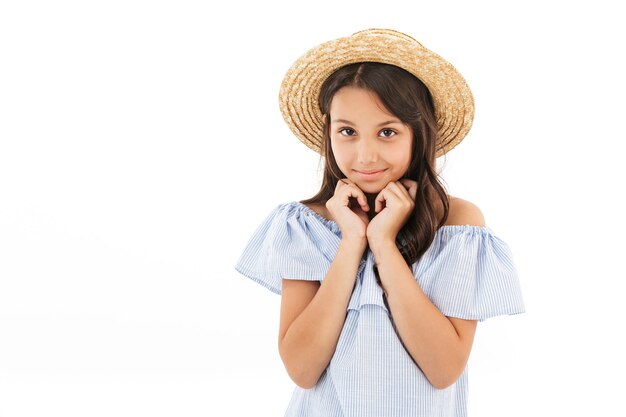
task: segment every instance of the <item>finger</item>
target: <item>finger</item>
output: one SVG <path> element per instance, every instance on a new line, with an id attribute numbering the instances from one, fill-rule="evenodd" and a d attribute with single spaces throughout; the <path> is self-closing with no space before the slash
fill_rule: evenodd
<path id="1" fill-rule="evenodd" d="M 337 184 L 337 189 L 342 188 L 342 192 L 345 192 L 343 199 L 343 204 L 349 207 L 349 201 L 350 197 L 354 197 L 363 210 L 367 212 L 369 208 L 366 197 L 363 191 L 355 184 L 351 182 L 347 179 L 340 179 L 341 182 Z"/>
<path id="2" fill-rule="evenodd" d="M 400 185 L 395 182 L 389 182 L 385 188 L 388 192 L 386 196 L 387 202 L 386 200 L 386 205 L 389 206 L 391 202 L 393 205 L 393 200 L 397 200 L 398 202 L 402 202 L 409 199 L 410 197 L 404 186 Z"/>
<path id="3" fill-rule="evenodd" d="M 404 186 L 403 184 L 398 181 L 399 182 L 393 182 L 389 183 L 387 187 L 398 197 L 401 198 L 408 198 L 409 196 L 408 192 Z"/>
<path id="4" fill-rule="evenodd" d="M 400 181 L 408 191 L 409 195 L 414 202 L 416 197 L 417 191 L 417 182 L 413 180 L 409 179 L 402 179 Z"/>
<path id="5" fill-rule="evenodd" d="M 401 198 L 400 193 L 398 189 L 398 185 L 390 181 L 377 196 L 375 200 L 375 212 L 377 213 L 383 209 L 383 201 L 385 208 L 389 206 L 392 199 L 396 199 Z"/>
<path id="6" fill-rule="evenodd" d="M 383 208 L 383 204 L 384 202 L 386 206 L 387 194 L 387 188 L 385 188 L 376 196 L 375 203 L 375 211 L 376 213 L 380 212 Z"/>
<path id="7" fill-rule="evenodd" d="M 386 207 L 402 207 L 408 205 L 413 206 L 415 201 L 411 199 L 408 191 L 402 183 L 398 182 L 390 182 L 385 188 L 388 192 L 385 196 L 386 202 L 385 200 Z"/>

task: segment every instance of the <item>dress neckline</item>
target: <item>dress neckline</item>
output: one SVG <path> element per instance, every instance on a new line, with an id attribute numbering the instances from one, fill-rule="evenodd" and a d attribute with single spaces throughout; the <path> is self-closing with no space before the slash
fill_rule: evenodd
<path id="1" fill-rule="evenodd" d="M 492 232 L 490 228 L 486 226 L 468 225 L 445 225 L 436 230 L 436 234 L 444 230 L 450 232 L 456 231 L 473 230 L 479 230 L 491 233 Z M 324 223 L 336 230 L 339 231 L 340 229 L 338 225 L 335 221 L 328 219 L 324 217 L 306 205 L 298 201 L 291 202 L 300 207 L 306 212 L 312 215 L 323 223 Z"/>

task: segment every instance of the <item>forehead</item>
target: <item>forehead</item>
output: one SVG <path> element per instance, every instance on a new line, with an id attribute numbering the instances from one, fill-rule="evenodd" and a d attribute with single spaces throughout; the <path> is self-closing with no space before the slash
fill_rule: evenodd
<path id="1" fill-rule="evenodd" d="M 370 90 L 358 87 L 351 86 L 344 87 L 337 91 L 333 97 L 330 106 L 330 110 L 333 119 L 340 118 L 360 118 L 366 120 L 369 118 L 386 118 L 395 117 L 384 105 L 376 93 Z"/>

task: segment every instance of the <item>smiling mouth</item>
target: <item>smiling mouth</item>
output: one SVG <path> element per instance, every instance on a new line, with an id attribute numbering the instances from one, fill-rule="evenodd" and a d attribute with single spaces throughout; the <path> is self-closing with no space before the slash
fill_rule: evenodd
<path id="1" fill-rule="evenodd" d="M 360 172 L 362 174 L 373 174 L 377 172 L 381 172 L 385 170 L 383 169 L 376 169 L 372 171 L 360 171 L 356 169 L 355 170 L 356 172 Z"/>
<path id="2" fill-rule="evenodd" d="M 382 169 L 384 170 L 368 171 L 361 171 L 355 170 L 356 174 L 358 175 L 361 180 L 369 182 L 371 181 L 375 181 L 379 180 L 382 176 L 386 169 Z"/>
<path id="3" fill-rule="evenodd" d="M 363 174 L 372 174 L 384 171 L 385 170 L 378 170 L 368 171 L 364 171 L 354 170 L 357 172 Z"/>

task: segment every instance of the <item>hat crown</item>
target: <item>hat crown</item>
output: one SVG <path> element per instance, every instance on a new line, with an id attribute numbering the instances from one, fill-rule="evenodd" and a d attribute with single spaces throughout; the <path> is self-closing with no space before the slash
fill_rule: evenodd
<path id="1" fill-rule="evenodd" d="M 370 28 L 372 29 L 367 29 L 356 32 L 351 35 L 353 37 L 359 36 L 376 35 L 393 36 L 422 46 L 416 39 L 402 32 L 390 29 L 374 28 Z"/>

